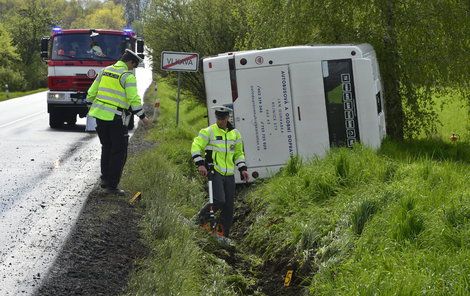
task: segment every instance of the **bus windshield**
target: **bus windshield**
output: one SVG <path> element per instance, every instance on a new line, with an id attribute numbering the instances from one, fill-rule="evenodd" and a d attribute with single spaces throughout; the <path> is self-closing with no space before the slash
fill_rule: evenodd
<path id="1" fill-rule="evenodd" d="M 63 34 L 55 36 L 52 43 L 51 54 L 51 60 L 110 60 L 114 61 L 119 59 L 124 52 L 126 48 L 133 49 L 135 45 L 135 40 L 129 36 L 98 33 L 82 33 L 78 34 Z"/>

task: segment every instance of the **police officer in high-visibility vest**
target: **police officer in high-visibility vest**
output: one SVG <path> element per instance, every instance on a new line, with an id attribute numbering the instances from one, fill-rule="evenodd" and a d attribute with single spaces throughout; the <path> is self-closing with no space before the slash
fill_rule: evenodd
<path id="1" fill-rule="evenodd" d="M 100 72 L 91 86 L 88 91 L 87 100 L 91 105 L 88 115 L 96 118 L 97 127 L 96 128 L 102 147 L 101 156 L 101 187 L 105 189 L 107 193 L 119 195 L 125 195 L 124 191 L 118 188 L 123 168 L 127 158 L 128 137 L 128 130 L 127 125 L 131 116 L 136 115 L 142 120 L 145 126 L 149 125 L 150 121 L 145 115 L 141 103 L 141 99 L 137 93 L 136 83 L 136 79 L 132 71 L 142 60 L 137 54 L 130 50 L 126 49 L 120 60 L 113 65 L 107 67 Z"/>
<path id="2" fill-rule="evenodd" d="M 216 123 L 199 131 L 198 136 L 194 138 L 191 149 L 192 157 L 201 175 L 206 176 L 212 173 L 212 186 L 214 198 L 214 205 L 216 209 L 220 209 L 220 225 L 222 225 L 222 232 L 225 237 L 229 236 L 233 220 L 234 201 L 235 189 L 235 182 L 234 173 L 237 168 L 240 172 L 242 178 L 246 183 L 249 179 L 245 160 L 242 137 L 239 131 L 233 127 L 229 121 L 229 116 L 233 109 L 223 106 L 216 106 L 211 109 L 215 109 Z M 209 211 L 210 204 L 206 204 L 199 214 L 199 222 L 203 222 Z"/>

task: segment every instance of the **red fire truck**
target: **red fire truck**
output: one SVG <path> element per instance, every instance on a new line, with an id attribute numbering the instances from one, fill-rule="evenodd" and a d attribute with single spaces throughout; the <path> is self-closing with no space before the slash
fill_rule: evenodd
<path id="1" fill-rule="evenodd" d="M 41 57 L 48 63 L 48 88 L 47 99 L 49 118 L 49 124 L 51 128 L 60 128 L 66 123 L 73 126 L 77 120 L 77 115 L 82 118 L 86 116 L 88 111 L 85 100 L 87 91 L 99 71 L 105 67 L 115 63 L 120 57 L 126 48 L 134 51 L 143 58 L 144 44 L 142 39 L 137 37 L 133 30 L 127 29 L 122 31 L 98 29 L 63 29 L 56 27 L 52 30 L 51 36 L 43 37 L 41 41 Z M 129 124 L 129 128 L 133 128 L 133 122 Z"/>

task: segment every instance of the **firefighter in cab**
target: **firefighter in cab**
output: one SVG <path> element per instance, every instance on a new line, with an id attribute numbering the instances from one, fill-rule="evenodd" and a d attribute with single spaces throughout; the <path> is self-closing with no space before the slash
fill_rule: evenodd
<path id="1" fill-rule="evenodd" d="M 198 223 L 202 225 L 207 222 L 210 207 L 214 206 L 215 210 L 219 210 L 220 214 L 217 233 L 225 237 L 229 237 L 233 219 L 235 187 L 235 180 L 234 176 L 236 169 L 240 172 L 242 180 L 246 182 L 250 179 L 245 161 L 242 137 L 239 131 L 233 127 L 229 120 L 232 109 L 225 106 L 214 106 L 216 122 L 208 127 L 200 130 L 198 136 L 194 138 L 191 149 L 192 156 L 193 160 L 196 165 L 199 172 L 202 176 L 207 177 L 211 180 L 213 196 L 213 206 L 209 203 L 202 208 L 198 216 Z"/>
<path id="2" fill-rule="evenodd" d="M 132 115 L 137 115 L 146 127 L 150 125 L 150 120 L 146 117 L 141 103 L 141 99 L 137 93 L 136 78 L 132 71 L 136 67 L 143 61 L 137 54 L 127 48 L 120 60 L 113 65 L 107 67 L 100 72 L 91 86 L 88 91 L 87 97 L 87 101 L 91 106 L 88 115 L 96 118 L 96 130 L 102 146 L 101 157 L 101 186 L 108 194 L 125 195 L 124 191 L 118 188 L 119 183 L 124 165 L 126 161 L 129 135 L 127 126 Z"/>

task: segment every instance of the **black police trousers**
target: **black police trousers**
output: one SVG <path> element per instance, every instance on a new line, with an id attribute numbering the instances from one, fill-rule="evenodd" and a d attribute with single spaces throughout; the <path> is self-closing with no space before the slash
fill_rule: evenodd
<path id="1" fill-rule="evenodd" d="M 223 227 L 225 237 L 229 237 L 231 227 L 233 222 L 234 210 L 234 198 L 236 186 L 235 183 L 235 179 L 233 175 L 229 176 L 224 176 L 219 173 L 216 170 L 212 178 L 213 195 L 214 201 L 214 206 L 215 210 L 220 210 L 220 217 L 219 222 Z M 208 202 L 201 210 L 198 216 L 204 220 L 208 217 L 210 208 L 210 204 Z"/>
<path id="2" fill-rule="evenodd" d="M 112 189 L 117 188 L 118 184 L 119 184 L 122 173 L 127 158 L 128 140 L 129 142 L 128 128 L 122 124 L 123 122 L 120 116 L 115 116 L 114 120 L 111 121 L 107 121 L 96 119 L 97 125 L 96 130 L 102 146 L 101 157 L 101 178 L 106 187 Z"/>

